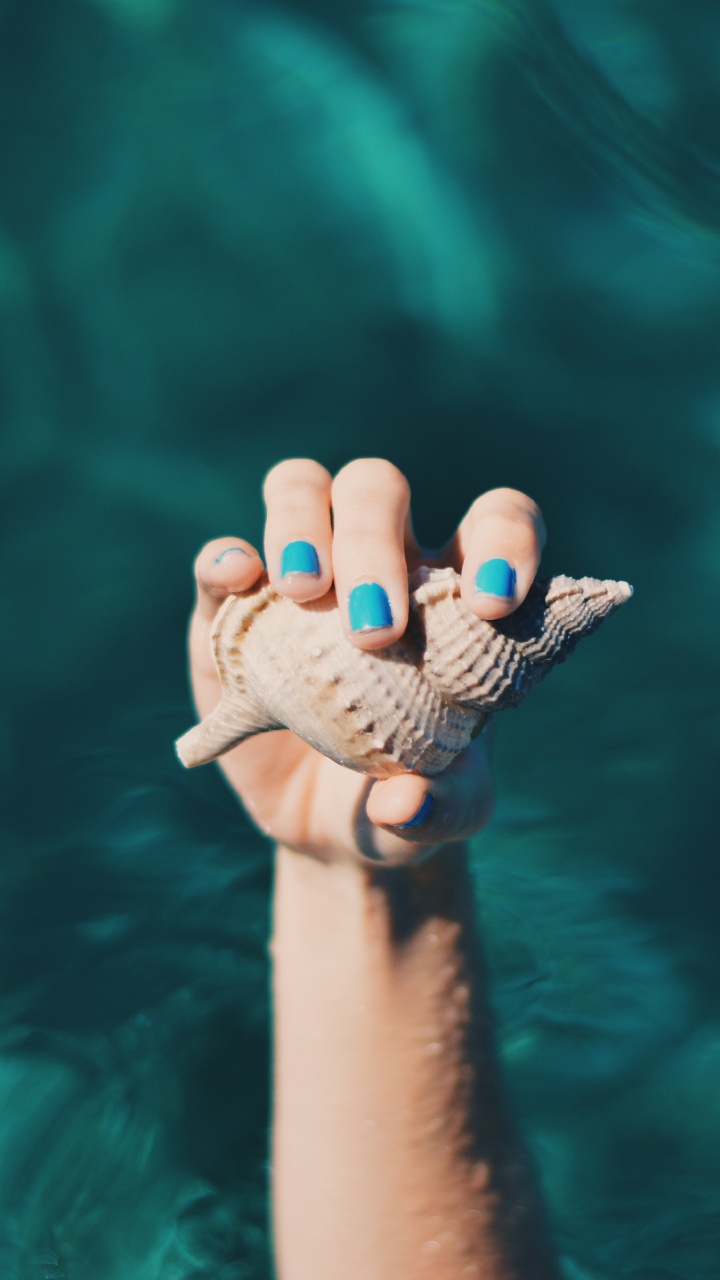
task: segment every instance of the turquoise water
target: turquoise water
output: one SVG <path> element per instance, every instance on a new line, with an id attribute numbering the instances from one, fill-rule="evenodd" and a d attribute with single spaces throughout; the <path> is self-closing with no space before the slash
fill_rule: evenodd
<path id="1" fill-rule="evenodd" d="M 534 494 L 548 518 L 546 570 L 628 578 L 635 600 L 503 725 L 497 752 L 499 814 L 475 847 L 479 889 L 510 1083 L 542 1173 L 569 1280 L 716 1280 L 720 1239 L 720 970 L 716 800 L 720 607 L 720 12 L 713 0 L 563 0 L 557 3 L 237 3 L 221 0 L 3 0 L 0 4 L 0 384 L 4 554 L 3 836 L 0 948 L 0 1277 L 28 1280 L 266 1280 L 267 960 L 270 854 L 210 769 L 184 776 L 173 761 L 172 739 L 191 723 L 182 652 L 192 554 L 206 538 L 229 532 L 261 538 L 260 479 L 278 458 L 307 453 L 334 469 L 356 454 L 386 454 L 409 474 L 420 539 L 441 541 L 479 490 L 504 482 Z"/>

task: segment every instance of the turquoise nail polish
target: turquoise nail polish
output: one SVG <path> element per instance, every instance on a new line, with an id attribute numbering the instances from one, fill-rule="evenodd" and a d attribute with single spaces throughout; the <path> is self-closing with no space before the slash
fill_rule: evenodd
<path id="1" fill-rule="evenodd" d="M 512 599 L 515 593 L 516 579 L 516 571 L 506 560 L 499 558 L 493 558 L 483 563 L 478 571 L 475 583 L 476 591 L 503 598 Z"/>
<path id="2" fill-rule="evenodd" d="M 320 577 L 320 567 L 318 555 L 314 546 L 306 541 L 298 540 L 287 544 L 282 552 L 281 565 L 281 577 L 286 577 L 296 573 Z"/>
<path id="3" fill-rule="evenodd" d="M 408 821 L 402 824 L 396 824 L 398 830 L 405 830 L 417 827 L 426 822 L 432 813 L 435 807 L 435 799 L 432 793 L 428 792 L 416 814 Z"/>
<path id="4" fill-rule="evenodd" d="M 251 554 L 241 547 L 232 547 L 223 551 L 219 556 L 215 558 L 215 562 L 218 563 L 222 562 L 225 558 L 233 554 L 242 554 L 249 557 Z"/>
<path id="5" fill-rule="evenodd" d="M 384 628 L 392 625 L 393 619 L 388 595 L 379 584 L 371 582 L 356 586 L 350 594 L 348 602 L 350 625 L 353 632 L 368 631 Z"/>

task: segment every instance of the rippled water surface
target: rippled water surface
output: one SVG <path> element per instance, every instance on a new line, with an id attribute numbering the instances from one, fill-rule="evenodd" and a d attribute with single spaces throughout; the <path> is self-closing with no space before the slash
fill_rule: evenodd
<path id="1" fill-rule="evenodd" d="M 184 776 L 173 761 L 172 739 L 191 722 L 182 651 L 192 555 L 205 538 L 228 532 L 261 538 L 260 479 L 277 459 L 302 453 L 335 469 L 355 454 L 389 455 L 411 478 L 417 532 L 426 543 L 445 539 L 478 490 L 506 482 L 536 496 L 549 523 L 545 570 L 628 578 L 635 600 L 504 724 L 497 748 L 499 813 L 476 847 L 478 884 L 509 1078 L 541 1168 L 569 1280 L 715 1280 L 720 1242 L 720 889 L 716 810 L 720 609 L 720 13 L 714 0 L 577 0 L 450 3 L 184 0 L 0 0 L 0 374 L 4 686 L 0 740 L 5 755 L 0 910 L 0 1276 L 15 1280 L 267 1280 L 266 1149 L 268 1054 L 267 956 L 270 856 L 211 769 Z"/>

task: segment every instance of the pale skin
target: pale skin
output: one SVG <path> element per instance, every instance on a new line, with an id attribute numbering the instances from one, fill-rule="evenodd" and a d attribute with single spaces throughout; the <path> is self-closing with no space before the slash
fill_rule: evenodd
<path id="1" fill-rule="evenodd" d="M 555 1280 L 557 1273 L 531 1166 L 506 1105 L 498 1072 L 465 842 L 489 820 L 493 802 L 485 734 L 436 779 L 408 773 L 379 781 L 343 768 L 313 750 L 287 730 L 248 739 L 221 758 L 220 766 L 255 822 L 277 845 L 274 929 L 272 944 L 275 1019 L 272 1196 L 275 1260 L 278 1280 Z M 265 568 L 276 591 L 300 603 L 321 598 L 334 586 L 348 640 L 361 649 L 381 650 L 401 636 L 408 621 L 408 572 L 421 563 L 452 565 L 462 576 L 462 600 L 472 613 L 490 620 L 508 615 L 522 602 L 535 576 L 545 536 L 541 512 L 530 498 L 512 489 L 497 489 L 479 496 L 442 552 L 420 549 L 412 532 L 409 485 L 399 469 L 383 459 L 357 459 L 333 477 L 315 460 L 282 461 L 267 477 L 264 557 L 242 537 L 219 538 L 203 548 L 196 562 L 197 601 L 189 632 L 192 684 L 199 716 L 207 715 L 221 697 L 209 642 L 215 614 L 226 595 L 251 588 Z M 391 604 L 392 624 L 352 633 L 347 602 L 353 587 L 371 581 L 383 587 Z M 502 557 L 516 570 L 516 587 L 511 599 L 477 592 L 474 582 L 481 563 Z M 315 546 L 321 572 L 281 574 L 282 548 L 299 539 Z M 430 793 L 435 805 L 420 826 L 401 829 L 416 816 Z"/>

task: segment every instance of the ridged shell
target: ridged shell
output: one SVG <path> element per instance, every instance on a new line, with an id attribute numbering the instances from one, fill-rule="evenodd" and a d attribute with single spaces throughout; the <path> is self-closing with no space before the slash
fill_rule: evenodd
<path id="1" fill-rule="evenodd" d="M 562 577 L 534 583 L 524 603 L 510 617 L 491 623 L 471 615 L 460 598 L 460 578 L 453 570 L 422 567 L 410 576 L 410 619 L 403 638 L 380 653 L 356 649 L 343 633 L 334 593 L 315 603 L 300 605 L 277 594 L 264 577 L 252 591 L 229 597 L 218 614 L 213 634 L 215 659 L 224 695 L 217 709 L 177 742 L 178 756 L 187 767 L 209 762 L 252 734 L 288 727 L 312 746 L 342 765 L 379 777 L 412 770 L 428 776 L 442 772 L 480 730 L 494 711 L 516 705 L 549 669 L 566 658 L 578 642 L 633 593 L 627 583 Z"/>

